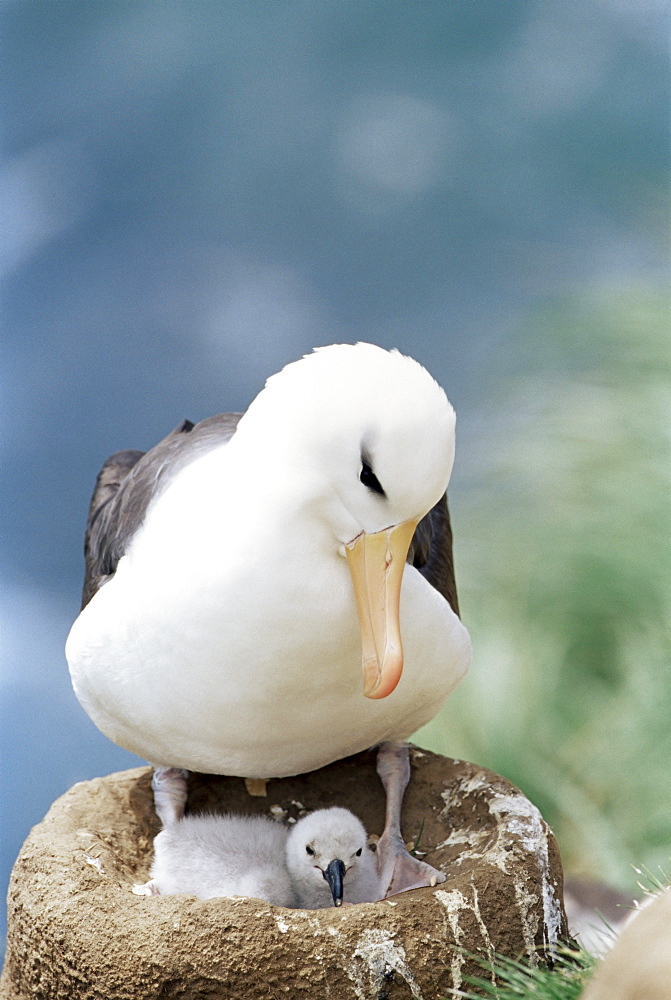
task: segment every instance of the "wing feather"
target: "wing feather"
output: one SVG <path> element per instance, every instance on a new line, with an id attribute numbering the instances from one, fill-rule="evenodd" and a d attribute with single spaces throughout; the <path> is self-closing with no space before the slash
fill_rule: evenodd
<path id="1" fill-rule="evenodd" d="M 242 414 L 224 413 L 206 419 L 196 424 L 185 420 L 148 452 L 129 450 L 117 452 L 107 459 L 98 475 L 90 504 L 84 544 L 85 562 L 85 576 L 82 597 L 82 608 L 88 603 L 100 587 L 111 578 L 131 539 L 143 522 L 148 506 L 157 491 L 183 466 L 205 452 L 229 440 L 233 435 Z"/>
<path id="2" fill-rule="evenodd" d="M 407 561 L 416 567 L 434 588 L 438 590 L 448 602 L 456 615 L 459 611 L 453 556 L 453 539 L 447 497 L 445 493 L 441 499 L 418 524 L 408 554 Z"/>

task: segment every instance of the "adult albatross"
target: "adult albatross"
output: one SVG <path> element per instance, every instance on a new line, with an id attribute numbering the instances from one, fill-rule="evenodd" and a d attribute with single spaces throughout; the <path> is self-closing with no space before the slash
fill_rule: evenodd
<path id="1" fill-rule="evenodd" d="M 378 744 L 378 770 L 387 794 L 387 814 L 378 860 L 388 892 L 441 881 L 444 876 L 405 853 L 400 833 L 400 806 L 410 772 L 405 739 L 433 717 L 469 667 L 470 639 L 458 616 L 446 492 L 453 462 L 455 415 L 443 391 L 421 364 L 399 353 L 362 343 L 320 348 L 271 377 L 245 414 L 221 414 L 194 425 L 186 420 L 149 452 L 123 451 L 108 458 L 99 475 L 91 503 L 85 543 L 86 568 L 82 610 L 67 639 L 66 652 L 75 693 L 94 723 L 113 741 L 150 761 L 155 766 L 154 789 L 157 811 L 165 825 L 184 813 L 187 770 L 263 779 L 300 774 Z"/>

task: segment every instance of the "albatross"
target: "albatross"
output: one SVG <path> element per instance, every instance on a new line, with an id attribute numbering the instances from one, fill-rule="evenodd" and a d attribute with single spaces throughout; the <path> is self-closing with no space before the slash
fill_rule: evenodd
<path id="1" fill-rule="evenodd" d="M 418 362 L 395 351 L 359 342 L 319 348 L 272 376 L 244 414 L 221 414 L 193 424 L 186 420 L 150 451 L 118 451 L 103 464 L 92 496 L 85 539 L 85 575 L 82 609 L 69 634 L 65 651 L 76 696 L 94 723 L 111 740 L 149 761 L 154 767 L 155 808 L 165 826 L 184 814 L 188 771 L 238 776 L 255 781 L 301 774 L 378 745 L 377 769 L 387 794 L 386 826 L 378 846 L 378 863 L 387 893 L 444 880 L 443 874 L 406 853 L 400 832 L 401 803 L 411 773 L 406 740 L 435 715 L 467 670 L 472 652 L 468 632 L 459 619 L 446 491 L 454 459 L 455 414 L 442 388 Z"/>
<path id="2" fill-rule="evenodd" d="M 372 902 L 380 899 L 380 884 L 374 854 L 368 849 L 367 836 L 363 823 L 349 810 L 339 806 L 317 810 L 298 820 L 290 830 L 275 820 L 261 816 L 223 815 L 204 815 L 186 816 L 162 829 L 154 840 L 154 857 L 148 882 L 133 889 L 137 895 L 167 895 L 185 893 L 204 899 L 219 897 L 244 896 L 262 899 L 274 905 L 295 908 L 315 909 L 348 903 Z"/>

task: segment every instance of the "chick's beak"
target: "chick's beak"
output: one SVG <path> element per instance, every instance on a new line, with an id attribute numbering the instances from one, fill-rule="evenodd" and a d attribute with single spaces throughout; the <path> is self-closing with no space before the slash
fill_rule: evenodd
<path id="1" fill-rule="evenodd" d="M 344 888 L 345 866 L 342 860 L 338 859 L 333 859 L 322 873 L 324 878 L 328 883 L 330 888 L 334 904 L 337 908 L 342 905 Z"/>
<path id="2" fill-rule="evenodd" d="M 345 549 L 353 584 L 362 639 L 362 660 L 365 696 L 374 699 L 384 698 L 394 690 L 400 679 L 403 667 L 403 655 L 400 630 L 400 593 L 406 557 L 418 520 L 412 519 L 371 534 L 363 532 L 350 542 Z"/>

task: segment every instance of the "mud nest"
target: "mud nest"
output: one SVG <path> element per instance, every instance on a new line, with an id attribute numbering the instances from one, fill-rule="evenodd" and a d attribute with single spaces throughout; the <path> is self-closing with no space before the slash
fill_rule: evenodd
<path id="1" fill-rule="evenodd" d="M 555 839 L 536 808 L 507 780 L 476 766 L 412 748 L 412 777 L 403 806 L 403 831 L 406 841 L 416 842 L 425 860 L 446 872 L 447 882 L 374 903 L 315 911 L 281 909 L 254 899 L 197 899 L 187 896 L 143 897 L 132 894 L 132 885 L 148 878 L 153 839 L 159 829 L 150 788 L 151 768 L 138 768 L 76 785 L 53 805 L 45 819 L 32 830 L 15 864 L 10 886 L 8 952 L 0 987 L 1 1000 L 25 1000 L 29 997 L 110 1000 L 145 998 L 232 998 L 246 1000 L 324 996 L 378 1000 L 405 998 L 433 1000 L 460 986 L 467 975 L 483 972 L 468 955 L 490 959 L 497 953 L 538 962 L 567 931 L 562 899 L 562 869 Z M 372 834 L 383 832 L 384 794 L 375 770 L 375 752 L 364 752 L 303 776 L 269 781 L 267 798 L 249 797 L 242 779 L 194 775 L 189 780 L 189 810 L 254 814 L 275 814 L 286 820 L 320 807 L 343 804 L 357 814 Z"/>

